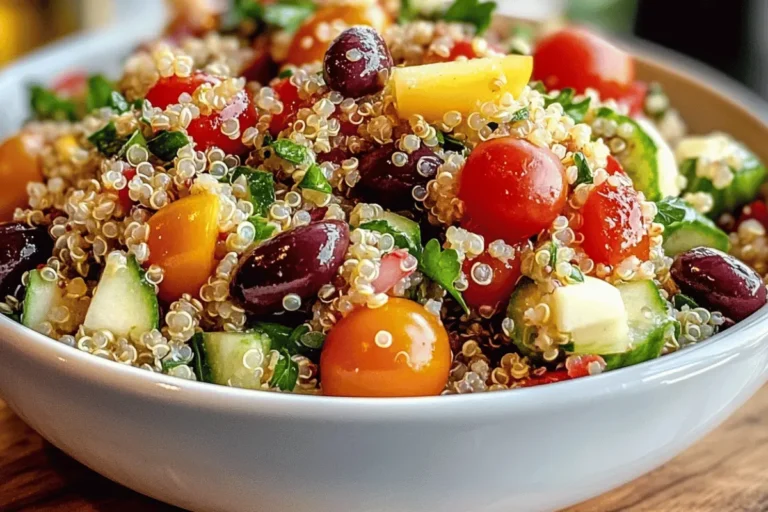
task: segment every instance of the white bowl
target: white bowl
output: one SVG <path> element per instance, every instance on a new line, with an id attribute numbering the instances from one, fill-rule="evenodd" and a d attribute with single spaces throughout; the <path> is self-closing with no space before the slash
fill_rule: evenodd
<path id="1" fill-rule="evenodd" d="M 104 476 L 147 495 L 191 510 L 252 511 L 504 511 L 552 510 L 587 499 L 622 484 L 666 462 L 716 426 L 766 381 L 768 362 L 768 306 L 731 329 L 706 342 L 652 362 L 590 378 L 520 390 L 479 395 L 404 399 L 347 399 L 262 393 L 184 381 L 108 362 L 50 340 L 0 317 L 0 394 L 20 417 L 57 447 Z M 23 117 L 23 85 L 32 77 L 50 76 L 72 66 L 93 69 L 103 62 L 113 63 L 146 34 L 132 32 L 126 35 L 102 33 L 79 38 L 31 57 L 0 74 L 4 105 L 14 105 L 4 121 L 16 127 Z M 765 125 L 705 85 L 644 59 L 641 72 L 672 84 L 671 95 L 707 100 L 709 120 L 728 119 L 734 136 L 749 140 L 767 136 Z M 753 109 L 764 107 L 740 88 L 716 78 L 718 86 L 753 103 Z"/>

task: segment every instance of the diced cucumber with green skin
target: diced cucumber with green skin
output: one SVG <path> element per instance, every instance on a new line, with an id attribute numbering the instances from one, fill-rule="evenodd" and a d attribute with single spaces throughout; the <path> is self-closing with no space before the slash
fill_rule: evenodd
<path id="1" fill-rule="evenodd" d="M 758 194 L 760 186 L 766 180 L 766 168 L 754 154 L 749 151 L 740 143 L 730 140 L 729 143 L 734 145 L 736 151 L 742 154 L 743 164 L 737 169 L 730 167 L 734 175 L 732 182 L 724 188 L 717 189 L 709 178 L 697 176 L 696 170 L 698 158 L 684 158 L 680 166 L 681 172 L 687 181 L 685 192 L 704 192 L 710 194 L 713 200 L 713 207 L 707 215 L 715 220 L 723 213 L 736 211 L 742 206 L 754 200 Z M 707 140 L 725 136 L 713 135 L 708 138 L 692 138 L 680 143 L 677 149 L 678 157 L 685 157 L 694 154 L 697 146 L 706 151 Z M 717 144 L 724 139 L 712 143 Z"/>
<path id="2" fill-rule="evenodd" d="M 534 307 L 540 302 L 543 295 L 536 284 L 528 278 L 524 278 L 519 281 L 517 286 L 511 296 L 507 311 L 507 316 L 514 322 L 514 328 L 510 338 L 523 355 L 533 355 L 537 350 L 533 343 L 537 332 L 537 328 L 527 326 L 524 320 L 524 315 L 527 310 Z"/>
<path id="3" fill-rule="evenodd" d="M 360 225 L 360 228 L 367 229 L 383 233 L 390 233 L 395 239 L 395 245 L 400 248 L 408 249 L 409 253 L 418 258 L 422 251 L 422 245 L 420 227 L 418 223 L 401 215 L 390 212 L 386 212 L 378 219 L 369 221 Z"/>
<path id="4" fill-rule="evenodd" d="M 701 246 L 714 248 L 725 252 L 729 250 L 730 242 L 727 234 L 716 226 L 714 222 L 697 211 L 682 199 L 669 197 L 656 203 L 658 212 L 654 221 L 663 225 L 665 229 L 663 235 L 664 240 L 663 245 L 666 255 L 673 256 Z"/>
<path id="5" fill-rule="evenodd" d="M 619 127 L 625 123 L 634 127 L 632 135 L 626 141 L 627 149 L 617 156 L 625 171 L 631 179 L 636 189 L 643 192 L 648 200 L 655 201 L 667 196 L 677 196 L 680 192 L 678 181 L 679 174 L 673 153 L 666 142 L 662 138 L 651 124 L 642 120 L 636 120 L 605 107 L 597 110 L 597 117 L 614 121 Z"/>
<path id="6" fill-rule="evenodd" d="M 54 308 L 61 304 L 63 296 L 61 289 L 56 281 L 48 281 L 43 278 L 38 270 L 32 270 L 28 276 L 28 283 L 25 294 L 22 317 L 22 324 L 40 333 L 42 324 L 48 321 L 49 312 Z"/>
<path id="7" fill-rule="evenodd" d="M 254 378 L 254 372 L 258 367 L 265 368 L 267 364 L 271 347 L 270 337 L 266 334 L 261 332 L 241 333 L 218 332 L 216 333 L 199 333 L 194 336 L 191 343 L 195 354 L 193 365 L 198 380 L 211 383 L 254 389 L 260 388 L 261 380 Z M 250 367 L 246 367 L 246 359 Z"/>
<path id="8" fill-rule="evenodd" d="M 107 262 L 85 317 L 84 327 L 91 331 L 103 329 L 111 331 L 115 335 L 124 337 L 137 336 L 159 327 L 159 306 L 154 287 L 146 281 L 144 272 L 133 256 L 127 256 L 119 252 L 113 252 L 107 258 Z"/>
<path id="9" fill-rule="evenodd" d="M 628 317 L 630 341 L 632 348 L 626 352 L 621 354 L 603 355 L 607 365 L 605 370 L 610 370 L 641 363 L 656 358 L 660 356 L 665 343 L 667 331 L 674 325 L 674 321 L 669 315 L 667 302 L 662 296 L 656 284 L 651 280 L 645 280 L 625 283 L 617 286 L 621 294 Z"/>

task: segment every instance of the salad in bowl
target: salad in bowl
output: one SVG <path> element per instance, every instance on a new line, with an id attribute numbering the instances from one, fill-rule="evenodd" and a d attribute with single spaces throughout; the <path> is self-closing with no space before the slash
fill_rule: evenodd
<path id="1" fill-rule="evenodd" d="M 71 348 L 119 363 L 182 378 L 253 390 L 360 397 L 401 397 L 511 390 L 586 377 L 652 360 L 700 342 L 750 316 L 766 303 L 768 209 L 761 191 L 767 169 L 751 150 L 724 132 L 691 135 L 659 85 L 636 80 L 632 56 L 582 28 L 564 28 L 525 40 L 488 31 L 494 3 L 457 0 L 441 11 L 423 13 L 406 2 L 236 2 L 231 12 L 180 11 L 163 36 L 135 49 L 117 78 L 73 72 L 30 87 L 31 119 L 0 146 L 0 312 Z"/>

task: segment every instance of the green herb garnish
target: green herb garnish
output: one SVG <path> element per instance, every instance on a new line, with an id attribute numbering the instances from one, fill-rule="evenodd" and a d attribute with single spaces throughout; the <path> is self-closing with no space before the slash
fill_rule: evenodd
<path id="1" fill-rule="evenodd" d="M 666 227 L 676 222 L 680 222 L 697 217 L 696 213 L 690 205 L 682 199 L 677 197 L 668 197 L 656 202 L 657 212 L 654 222 L 658 222 Z"/>
<path id="2" fill-rule="evenodd" d="M 232 183 L 241 176 L 245 176 L 248 185 L 249 195 L 249 201 L 253 204 L 255 213 L 260 216 L 266 217 L 270 207 L 275 201 L 275 190 L 274 177 L 271 172 L 257 170 L 247 166 L 237 166 L 232 173 Z"/>
<path id="3" fill-rule="evenodd" d="M 271 143 L 271 147 L 279 157 L 297 165 L 309 163 L 311 159 L 309 152 L 307 148 L 288 139 L 280 139 Z"/>
<path id="4" fill-rule="evenodd" d="M 569 277 L 568 275 L 568 279 L 572 282 L 579 283 L 583 283 L 585 279 L 582 271 L 575 265 L 571 265 L 571 272 Z"/>
<path id="5" fill-rule="evenodd" d="M 114 90 L 113 84 L 102 75 L 94 75 L 88 78 L 85 104 L 88 112 L 108 106 L 111 94 Z"/>
<path id="6" fill-rule="evenodd" d="M 163 131 L 158 134 L 147 142 L 147 146 L 150 152 L 163 161 L 170 162 L 176 157 L 179 150 L 183 147 L 189 144 L 189 140 L 185 134 L 175 131 Z"/>
<path id="7" fill-rule="evenodd" d="M 529 109 L 526 107 L 524 107 L 514 112 L 510 121 L 511 123 L 523 121 L 529 119 Z"/>
<path id="8" fill-rule="evenodd" d="M 321 168 L 316 164 L 312 164 L 309 168 L 298 186 L 301 189 L 315 190 L 316 191 L 328 194 L 332 193 L 332 187 L 328 180 L 323 173 Z"/>
<path id="9" fill-rule="evenodd" d="M 254 240 L 257 241 L 267 240 L 273 235 L 276 228 L 274 225 L 268 223 L 268 220 L 263 217 L 257 216 L 252 216 L 247 220 L 255 227 L 255 235 Z"/>
<path id="10" fill-rule="evenodd" d="M 400 3 L 400 9 L 398 17 L 398 23 L 403 24 L 412 21 L 418 17 L 418 12 L 413 7 L 410 0 L 402 0 Z"/>
<path id="11" fill-rule="evenodd" d="M 39 120 L 73 121 L 77 120 L 77 107 L 73 101 L 58 96 L 55 92 L 38 85 L 31 85 L 29 88 L 30 106 L 35 118 Z"/>
<path id="12" fill-rule="evenodd" d="M 461 294 L 455 287 L 454 283 L 459 277 L 461 270 L 458 254 L 454 249 L 449 249 L 441 250 L 440 244 L 436 239 L 432 239 L 427 244 L 423 251 L 419 267 L 422 272 L 445 289 L 461 306 L 465 313 L 469 313 L 469 309 Z"/>
<path id="13" fill-rule="evenodd" d="M 244 20 L 248 19 L 274 27 L 293 32 L 316 10 L 315 2 L 308 0 L 278 0 L 277 2 L 265 5 L 256 0 L 236 0 L 231 14 L 232 18 L 227 25 L 238 25 Z"/>
<path id="14" fill-rule="evenodd" d="M 294 73 L 292 69 L 288 68 L 287 68 L 283 70 L 278 74 L 278 78 L 281 79 L 290 78 Z"/>
<path id="15" fill-rule="evenodd" d="M 291 356 L 287 350 L 281 350 L 279 359 L 275 367 L 274 372 L 270 381 L 270 385 L 274 386 L 283 391 L 291 391 L 295 388 L 298 377 L 299 370 L 298 365 L 291 357 Z"/>
<path id="16" fill-rule="evenodd" d="M 447 21 L 465 23 L 470 24 L 475 26 L 477 35 L 481 35 L 487 30 L 490 25 L 493 13 L 497 6 L 494 1 L 484 2 L 477 0 L 456 0 L 450 5 L 443 18 Z"/>
<path id="17" fill-rule="evenodd" d="M 578 102 L 574 102 L 575 94 L 575 90 L 571 88 L 565 88 L 555 97 L 550 96 L 545 99 L 545 108 L 554 103 L 560 103 L 563 107 L 565 114 L 573 118 L 576 123 L 581 123 L 589 108 L 591 100 L 588 96 Z"/>
<path id="18" fill-rule="evenodd" d="M 360 228 L 378 232 L 384 234 L 389 234 L 394 238 L 395 246 L 402 249 L 407 249 L 410 254 L 420 259 L 422 253 L 421 236 L 419 231 L 412 233 L 407 233 L 398 229 L 384 219 L 377 219 L 363 223 L 359 226 Z"/>
<path id="19" fill-rule="evenodd" d="M 699 307 L 695 300 L 688 296 L 681 293 L 677 293 L 673 298 L 673 304 L 676 309 L 680 310 L 687 305 L 690 309 L 694 309 Z"/>
<path id="20" fill-rule="evenodd" d="M 574 183 L 574 187 L 583 184 L 589 184 L 593 183 L 593 174 L 588 164 L 585 156 L 580 152 L 576 152 L 573 156 L 574 163 L 577 168 L 577 178 Z"/>
<path id="21" fill-rule="evenodd" d="M 119 138 L 117 132 L 116 126 L 113 122 L 109 122 L 108 124 L 88 137 L 88 141 L 92 143 L 98 150 L 101 153 L 108 157 L 110 157 L 118 153 L 124 145 L 125 140 Z"/>
<path id="22" fill-rule="evenodd" d="M 447 151 L 452 151 L 460 153 L 464 153 L 467 149 L 465 145 L 461 141 L 457 139 L 452 135 L 444 132 L 437 131 L 437 137 L 439 145 L 443 147 Z"/>

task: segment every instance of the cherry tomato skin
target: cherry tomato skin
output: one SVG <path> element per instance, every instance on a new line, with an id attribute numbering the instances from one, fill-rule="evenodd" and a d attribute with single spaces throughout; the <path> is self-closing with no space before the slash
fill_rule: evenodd
<path id="1" fill-rule="evenodd" d="M 542 81 L 548 89 L 561 89 L 569 87 L 582 94 L 587 88 L 595 89 L 605 98 L 617 98 L 623 94 L 632 83 L 635 75 L 634 64 L 631 56 L 594 34 L 580 28 L 566 28 L 545 38 L 538 43 L 534 53 L 534 62 L 533 79 Z"/>
<path id="2" fill-rule="evenodd" d="M 648 85 L 644 82 L 634 81 L 623 94 L 616 98 L 618 103 L 622 104 L 628 107 L 630 116 L 635 117 L 643 114 L 645 101 L 648 90 Z"/>
<path id="3" fill-rule="evenodd" d="M 468 287 L 463 292 L 463 296 L 468 305 L 474 308 L 479 308 L 483 306 L 487 306 L 497 309 L 499 305 L 508 301 L 521 274 L 521 264 L 518 255 L 506 262 L 492 256 L 486 252 L 474 259 L 463 262 L 463 271 L 468 280 Z M 477 264 L 487 264 L 494 274 L 489 284 L 482 285 L 476 282 L 472 276 L 472 268 Z"/>
<path id="4" fill-rule="evenodd" d="M 473 59 L 478 57 L 474 49 L 472 42 L 468 40 L 459 40 L 454 43 L 449 55 L 445 57 L 433 52 L 428 54 L 425 59 L 425 63 L 430 63 L 449 62 L 457 60 L 461 57 L 465 57 L 467 59 Z"/>
<path id="5" fill-rule="evenodd" d="M 537 147 L 528 141 L 507 137 L 482 142 L 477 145 L 468 158 L 460 177 L 458 197 L 464 202 L 466 217 L 462 224 L 490 240 L 502 239 L 511 244 L 519 242 L 548 227 L 561 212 L 566 204 L 567 182 L 562 163 L 550 149 Z"/>
<path id="6" fill-rule="evenodd" d="M 155 85 L 150 88 L 146 95 L 145 99 L 150 102 L 153 107 L 164 109 L 173 104 L 179 103 L 179 97 L 184 93 L 192 95 L 198 87 L 204 83 L 216 84 L 219 81 L 214 77 L 202 72 L 197 72 L 188 77 L 183 77 L 173 76 L 160 78 Z"/>
<path id="7" fill-rule="evenodd" d="M 607 164 L 605 170 L 609 175 L 613 175 L 619 173 L 622 175 L 626 176 L 626 175 L 620 162 L 612 155 L 608 155 L 607 160 Z"/>
<path id="8" fill-rule="evenodd" d="M 54 82 L 51 87 L 56 93 L 68 98 L 73 98 L 82 96 L 85 92 L 87 88 L 87 83 L 88 77 L 86 73 L 81 71 L 76 71 L 60 75 Z"/>
<path id="9" fill-rule="evenodd" d="M 277 136 L 280 132 L 289 126 L 293 121 L 296 114 L 301 108 L 308 107 L 313 103 L 312 98 L 302 99 L 296 86 L 290 80 L 290 78 L 285 78 L 272 85 L 272 87 L 277 97 L 283 103 L 283 109 L 281 113 L 277 114 L 273 114 L 270 123 L 270 132 L 273 136 Z"/>
<path id="10" fill-rule="evenodd" d="M 127 184 L 124 188 L 118 191 L 118 196 L 119 202 L 122 207 L 124 213 L 127 215 L 130 211 L 133 205 L 134 204 L 129 195 L 129 189 Z M 123 174 L 127 181 L 130 182 L 136 174 L 136 170 L 133 168 L 130 168 L 123 170 Z"/>
<path id="11" fill-rule="evenodd" d="M 768 230 L 768 207 L 764 201 L 757 200 L 744 207 L 738 220 L 738 225 L 749 219 L 753 219 L 759 221 Z"/>
<path id="12" fill-rule="evenodd" d="M 248 148 L 242 142 L 241 138 L 242 134 L 247 128 L 255 126 L 258 121 L 258 117 L 249 95 L 246 91 L 240 91 L 230 103 L 220 111 L 198 117 L 191 122 L 187 129 L 188 134 L 194 139 L 198 150 L 205 150 L 211 147 L 217 147 L 229 154 L 241 155 L 247 152 Z M 240 128 L 240 136 L 233 139 L 223 133 L 220 128 L 224 122 L 235 117 L 238 121 Z"/>
<path id="13" fill-rule="evenodd" d="M 331 396 L 384 397 L 421 396 L 439 395 L 447 383 L 451 363 L 451 352 L 447 332 L 437 318 L 416 302 L 400 298 L 390 298 L 386 304 L 376 309 L 361 307 L 353 311 L 334 326 L 328 334 L 321 354 L 320 367 L 323 394 Z M 382 331 L 391 335 L 391 343 L 387 347 L 388 337 Z M 381 339 L 377 342 L 377 333 Z"/>
<path id="14" fill-rule="evenodd" d="M 630 256 L 635 256 L 644 261 L 649 257 L 650 245 L 648 233 L 643 223 L 641 206 L 637 193 L 634 188 L 625 185 L 613 186 L 606 180 L 591 192 L 586 202 L 581 208 L 582 224 L 580 230 L 584 238 L 582 248 L 594 262 L 614 266 Z"/>
<path id="15" fill-rule="evenodd" d="M 567 370 L 546 371 L 543 375 L 530 377 L 521 382 L 521 387 L 531 387 L 564 381 L 570 379 Z"/>
<path id="16" fill-rule="evenodd" d="M 587 355 L 571 355 L 566 360 L 566 367 L 567 373 L 570 378 L 578 378 L 593 375 L 590 372 L 590 366 L 594 364 L 600 368 L 600 371 L 604 370 L 606 366 L 606 361 L 599 355 L 589 354 Z"/>

